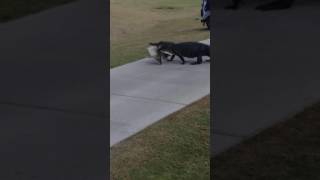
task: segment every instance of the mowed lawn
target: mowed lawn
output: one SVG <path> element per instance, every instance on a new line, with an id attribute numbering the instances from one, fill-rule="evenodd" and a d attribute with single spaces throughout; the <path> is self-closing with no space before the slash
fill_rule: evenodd
<path id="1" fill-rule="evenodd" d="M 60 5 L 76 0 L 0 0 L 0 23 L 8 22 L 8 21 L 32 14 Z"/>
<path id="2" fill-rule="evenodd" d="M 110 22 L 111 30 L 110 38 L 111 36 L 111 67 L 117 66 L 137 60 L 148 55 L 146 49 L 149 43 L 162 40 L 179 42 L 186 41 L 199 41 L 209 38 L 210 34 L 202 25 L 199 20 L 200 16 L 200 11 L 201 1 L 195 0 L 151 0 L 111 0 L 111 24 Z"/>
<path id="3" fill-rule="evenodd" d="M 256 136 L 238 145 L 212 159 L 213 164 L 212 168 L 214 180 L 320 180 L 320 103 L 317 103 L 291 118 L 268 129 L 262 132 Z"/>
<path id="4" fill-rule="evenodd" d="M 210 125 L 209 114 L 210 116 L 209 96 L 204 98 L 165 118 L 161 120 L 135 135 L 111 148 L 111 179 L 114 180 L 199 180 L 210 180 L 210 154 L 209 147 Z"/>

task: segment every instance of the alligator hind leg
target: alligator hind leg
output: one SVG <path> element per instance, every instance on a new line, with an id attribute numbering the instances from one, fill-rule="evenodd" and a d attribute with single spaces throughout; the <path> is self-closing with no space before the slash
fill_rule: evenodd
<path id="1" fill-rule="evenodd" d="M 190 64 L 193 65 L 202 64 L 202 58 L 203 57 L 199 56 L 197 57 L 197 61 Z"/>
<path id="2" fill-rule="evenodd" d="M 182 61 L 181 64 L 185 64 L 185 60 L 184 60 L 183 56 L 177 55 L 181 60 Z"/>

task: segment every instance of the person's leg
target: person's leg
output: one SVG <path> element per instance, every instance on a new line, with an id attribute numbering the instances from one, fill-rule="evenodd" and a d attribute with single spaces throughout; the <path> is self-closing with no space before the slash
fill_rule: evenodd
<path id="1" fill-rule="evenodd" d="M 205 22 L 207 26 L 207 27 L 210 31 L 210 15 L 206 20 Z"/>

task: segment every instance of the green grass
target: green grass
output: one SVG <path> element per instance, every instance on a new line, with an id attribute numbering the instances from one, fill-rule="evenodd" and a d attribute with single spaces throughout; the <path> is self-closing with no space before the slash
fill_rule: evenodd
<path id="1" fill-rule="evenodd" d="M 320 180 L 320 103 L 318 103 L 308 108 L 307 108 L 302 112 L 291 118 L 266 130 L 254 137 L 212 159 L 213 164 L 212 169 L 214 175 L 212 179 L 219 180 L 246 180 L 250 179 L 255 180 Z"/>
<path id="2" fill-rule="evenodd" d="M 145 180 L 149 179 L 156 180 L 209 180 L 210 159 L 209 150 L 209 116 L 210 112 L 209 101 L 209 96 L 165 118 L 126 140 L 116 145 L 111 148 L 111 176 L 112 180 Z"/>
<path id="3" fill-rule="evenodd" d="M 69 2 L 75 0 L 0 0 L 0 23 L 8 22 L 8 21 L 28 15 L 36 13 L 49 8 Z"/>
<path id="4" fill-rule="evenodd" d="M 134 61 L 147 56 L 146 48 L 149 42 L 154 42 L 162 40 L 166 40 L 179 42 L 184 41 L 197 41 L 206 39 L 210 36 L 209 31 L 204 30 L 199 20 L 200 12 L 200 1 L 190 0 L 177 0 L 173 1 L 167 0 L 156 0 L 152 1 L 148 0 L 111 0 L 111 50 L 111 67 L 114 67 Z"/>

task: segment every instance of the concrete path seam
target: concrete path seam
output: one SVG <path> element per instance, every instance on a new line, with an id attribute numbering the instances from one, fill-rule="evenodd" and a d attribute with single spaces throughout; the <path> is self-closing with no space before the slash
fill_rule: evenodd
<path id="1" fill-rule="evenodd" d="M 65 113 L 78 115 L 92 117 L 97 118 L 101 118 L 105 119 L 105 116 L 101 115 L 99 115 L 91 113 L 78 111 L 74 111 L 70 110 L 57 108 L 46 106 L 34 105 L 28 104 L 24 104 L 8 102 L 0 102 L 0 105 L 13 106 L 19 108 L 35 109 L 39 110 L 43 110 L 59 112 Z"/>
<path id="2" fill-rule="evenodd" d="M 162 102 L 167 103 L 180 105 L 185 106 L 189 104 L 180 103 L 171 101 L 165 100 L 154 98 L 141 97 L 135 96 L 124 95 L 113 93 L 110 94 L 112 95 L 126 97 L 137 99 L 149 100 L 150 101 Z"/>

